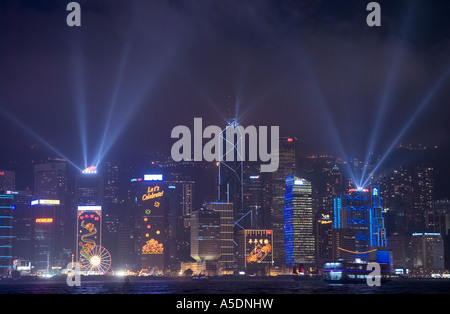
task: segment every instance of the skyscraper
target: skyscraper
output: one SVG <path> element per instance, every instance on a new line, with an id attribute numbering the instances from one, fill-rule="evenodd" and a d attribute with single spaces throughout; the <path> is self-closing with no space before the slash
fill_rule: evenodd
<path id="1" fill-rule="evenodd" d="M 331 215 L 327 214 L 323 214 L 320 218 L 315 220 L 315 225 L 316 261 L 318 265 L 322 265 L 326 262 L 333 260 L 333 251 L 332 230 L 333 232 L 332 224 Z"/>
<path id="2" fill-rule="evenodd" d="M 65 159 L 49 159 L 47 162 L 34 165 L 34 200 L 54 200 L 58 201 L 58 205 L 49 203 L 33 205 L 33 214 L 41 211 L 42 218 L 53 218 L 52 223 L 36 223 L 36 219 L 41 217 L 33 217 L 33 225 L 36 230 L 41 230 L 47 233 L 51 237 L 57 235 L 57 241 L 53 239 L 52 248 L 52 265 L 56 263 L 62 264 L 60 257 L 64 248 L 69 249 L 73 249 L 74 242 L 75 224 L 74 213 L 71 209 L 67 191 L 68 187 L 67 167 Z M 35 248 L 42 247 L 43 242 L 35 242 Z"/>
<path id="3" fill-rule="evenodd" d="M 237 268 L 235 256 L 234 231 L 233 203 L 221 202 L 213 202 L 204 204 L 204 208 L 208 210 L 212 210 L 220 214 L 220 247 L 219 270 L 222 274 L 230 274 L 234 272 Z"/>
<path id="4" fill-rule="evenodd" d="M 243 219 L 238 222 L 240 227 L 244 229 L 255 228 L 263 228 L 265 220 L 268 220 L 265 216 L 267 213 L 263 211 L 263 183 L 262 176 L 256 172 L 246 172 L 244 175 L 244 208 L 246 208 L 248 212 L 247 216 Z"/>
<path id="5" fill-rule="evenodd" d="M 435 271 L 442 271 L 444 268 L 444 251 L 442 238 L 439 233 L 413 233 L 411 240 L 411 247 L 413 267 L 417 270 L 421 272 L 429 273 Z"/>
<path id="6" fill-rule="evenodd" d="M 274 265 L 278 267 L 284 266 L 285 262 L 285 255 L 284 250 L 285 246 L 284 227 L 285 188 L 285 184 L 286 176 L 289 175 L 296 174 L 296 148 L 297 138 L 286 137 L 280 138 L 279 145 L 279 169 L 272 174 L 272 225 L 271 229 L 273 230 L 274 261 Z"/>
<path id="7" fill-rule="evenodd" d="M 13 204 L 13 196 L 11 195 L 0 194 L 0 225 L 2 226 L 0 229 L 0 275 L 6 274 L 11 271 L 12 261 L 12 240 L 13 236 L 12 232 L 13 214 L 12 216 Z"/>
<path id="8" fill-rule="evenodd" d="M 370 224 L 371 202 L 370 193 L 369 189 L 350 189 L 348 193 L 344 193 L 340 196 L 334 199 L 334 218 L 333 227 L 336 229 L 349 229 L 354 231 L 355 246 L 355 250 L 353 256 L 352 260 L 357 257 L 365 261 L 369 259 L 368 251 L 370 251 L 371 235 Z M 340 246 L 340 249 L 350 251 L 349 248 Z"/>
<path id="9" fill-rule="evenodd" d="M 90 254 L 93 250 L 95 246 L 102 247 L 102 238 L 104 193 L 103 177 L 97 173 L 95 169 L 88 168 L 81 174 L 76 177 L 76 250 L 76 260 L 81 262 L 87 267 L 89 267 L 88 263 L 90 259 Z"/>
<path id="10" fill-rule="evenodd" d="M 13 256 L 30 261 L 32 260 L 32 244 L 34 229 L 33 215 L 31 202 L 34 198 L 31 190 L 24 190 L 22 191 L 7 191 L 14 197 L 13 203 L 15 207 L 13 218 L 13 225 L 14 235 L 12 253 L 13 251 Z"/>
<path id="11" fill-rule="evenodd" d="M 214 210 L 202 209 L 191 212 L 191 236 L 190 240 L 191 244 L 191 257 L 195 259 L 198 262 L 213 262 L 218 260 L 221 256 L 220 223 L 220 213 Z"/>
<path id="12" fill-rule="evenodd" d="M 311 183 L 304 179 L 299 178 L 293 175 L 286 176 L 285 194 L 284 225 L 286 266 L 291 267 L 295 266 L 300 263 L 305 265 L 311 265 L 315 263 L 315 240 L 313 232 L 312 192 Z M 274 251 L 278 248 L 274 247 Z"/>
<path id="13" fill-rule="evenodd" d="M 32 260 L 34 267 L 34 271 L 41 274 L 51 273 L 52 267 L 63 267 L 68 264 L 62 262 L 63 246 L 63 239 L 64 226 L 62 223 L 60 215 L 61 209 L 61 204 L 60 200 L 48 199 L 37 199 L 31 201 L 32 211 L 33 241 L 32 240 L 33 246 L 32 251 L 33 255 Z"/>
<path id="14" fill-rule="evenodd" d="M 177 270 L 181 261 L 188 261 L 191 255 L 190 248 L 191 214 L 193 210 L 193 197 L 194 181 L 186 180 L 178 180 L 174 181 L 167 181 L 167 195 L 168 201 L 167 224 L 167 231 L 168 267 L 172 270 Z"/>
<path id="15" fill-rule="evenodd" d="M 162 274 L 165 270 L 166 265 L 167 243 L 167 211 L 168 207 L 167 190 L 167 184 L 163 180 L 163 176 L 152 174 L 150 175 L 145 175 L 139 185 L 137 193 L 137 211 L 136 215 L 138 231 L 138 244 L 140 259 L 140 263 L 141 269 L 145 270 L 151 273 L 157 273 Z"/>

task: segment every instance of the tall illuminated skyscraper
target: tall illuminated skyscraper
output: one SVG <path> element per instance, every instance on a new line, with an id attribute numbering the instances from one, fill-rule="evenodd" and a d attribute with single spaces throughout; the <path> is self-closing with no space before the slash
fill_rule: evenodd
<path id="1" fill-rule="evenodd" d="M 87 169 L 76 178 L 76 244 L 76 260 L 78 261 L 83 258 L 89 261 L 88 257 L 94 246 L 102 246 L 102 225 L 104 197 L 103 182 L 103 177 L 96 172 L 95 167 Z"/>
<path id="2" fill-rule="evenodd" d="M 134 190 L 133 195 L 134 201 L 135 223 L 136 229 L 134 235 L 135 238 L 138 258 L 137 263 L 137 267 L 145 272 L 160 274 L 164 273 L 167 265 L 167 223 L 168 199 L 167 191 L 168 187 L 167 182 L 163 178 L 163 174 L 146 174 L 141 178 L 133 179 Z"/>
<path id="3" fill-rule="evenodd" d="M 354 231 L 355 242 L 354 246 L 355 250 L 353 254 L 353 258 L 360 258 L 365 261 L 374 260 L 373 256 L 370 255 L 371 251 L 378 250 L 385 250 L 387 245 L 386 234 L 386 230 L 384 224 L 383 211 L 381 204 L 380 190 L 378 186 L 373 186 L 370 188 L 349 189 L 348 193 L 344 194 L 334 199 L 334 220 L 333 225 L 334 229 L 348 229 Z M 341 249 L 351 251 L 349 248 L 341 247 Z"/>
<path id="4" fill-rule="evenodd" d="M 13 206 L 13 196 L 1 194 L 0 197 L 0 223 L 2 227 L 0 230 L 0 275 L 4 275 L 10 271 L 12 264 L 12 241 L 13 235 L 12 231 L 13 213 L 12 214 Z"/>
<path id="5" fill-rule="evenodd" d="M 315 262 L 315 240 L 313 232 L 312 190 L 311 182 L 292 175 L 286 177 L 285 193 L 284 222 L 285 247 L 286 267 L 292 267 L 301 264 L 312 266 Z"/>
<path id="6" fill-rule="evenodd" d="M 67 201 L 67 167 L 65 159 L 51 159 L 43 163 L 34 165 L 34 200 L 56 200 L 60 203 L 51 207 L 46 203 L 46 207 L 39 204 L 33 207 L 33 213 L 40 211 L 49 213 L 52 208 L 51 216 L 45 217 L 46 215 L 41 217 L 53 219 L 52 223 L 45 224 L 43 223 L 36 224 L 34 218 L 35 230 L 42 230 L 51 234 L 50 237 L 57 235 L 58 240 L 52 244 L 52 251 L 53 259 L 62 254 L 64 248 L 68 249 L 73 247 L 73 237 L 75 230 L 74 216 Z M 64 262 L 58 260 L 57 264 L 63 264 Z M 34 244 L 40 246 L 39 241 Z M 53 252 L 56 248 L 59 252 Z M 56 259 L 51 264 L 56 263 Z"/>
<path id="7" fill-rule="evenodd" d="M 234 255 L 235 251 L 234 236 L 234 232 L 233 203 L 221 202 L 213 202 L 204 204 L 204 208 L 208 210 L 212 210 L 220 214 L 220 250 L 219 267 L 219 271 L 224 274 L 232 274 L 237 267 L 237 262 Z"/>
<path id="8" fill-rule="evenodd" d="M 59 267 L 64 267 L 67 263 L 64 265 L 60 258 L 63 252 L 63 235 L 64 229 L 61 220 L 60 210 L 62 210 L 60 200 L 50 199 L 36 199 L 31 201 L 32 213 L 32 220 L 31 222 L 33 231 L 32 248 L 32 260 L 34 267 L 34 272 L 42 274 L 52 273 L 52 268 Z"/>
<path id="9" fill-rule="evenodd" d="M 444 268 L 444 250 L 442 237 L 440 233 L 413 233 L 411 239 L 412 265 L 416 270 L 426 273 L 431 273 L 434 271 L 442 271 Z"/>
<path id="10" fill-rule="evenodd" d="M 354 245 L 356 254 L 350 255 L 350 259 L 359 258 L 365 261 L 369 260 L 369 254 L 364 252 L 370 251 L 370 240 L 371 236 L 370 231 L 370 222 L 371 202 L 369 189 L 364 189 L 349 189 L 348 193 L 344 193 L 340 196 L 334 199 L 334 216 L 333 227 L 336 229 L 351 229 L 354 233 L 355 243 Z M 349 247 L 342 247 L 341 245 L 340 249 L 350 251 Z"/>
<path id="11" fill-rule="evenodd" d="M 280 138 L 279 143 L 279 165 L 278 170 L 273 173 L 272 182 L 272 218 L 273 242 L 274 252 L 273 250 L 274 265 L 280 267 L 285 266 L 285 258 L 284 247 L 285 249 L 284 222 L 285 194 L 285 181 L 287 175 L 291 175 L 296 173 L 296 148 L 297 138 L 284 138 Z"/>

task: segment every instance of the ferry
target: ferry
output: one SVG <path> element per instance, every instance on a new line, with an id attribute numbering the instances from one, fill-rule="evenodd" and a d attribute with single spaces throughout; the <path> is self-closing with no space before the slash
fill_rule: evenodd
<path id="1" fill-rule="evenodd" d="M 367 279 L 368 275 L 372 273 L 373 269 L 368 267 L 369 263 L 365 262 L 351 262 L 340 261 L 336 262 L 329 262 L 324 264 L 323 275 L 323 280 L 327 282 L 336 283 L 367 283 Z M 391 280 L 391 274 L 390 265 L 388 264 L 379 263 L 380 267 L 381 282 L 385 282 Z"/>

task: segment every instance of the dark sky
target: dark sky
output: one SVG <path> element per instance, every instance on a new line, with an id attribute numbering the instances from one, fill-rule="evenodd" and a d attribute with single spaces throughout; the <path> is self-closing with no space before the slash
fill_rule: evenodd
<path id="1" fill-rule="evenodd" d="M 174 140 L 170 138 L 171 128 L 181 124 L 192 127 L 194 117 L 202 117 L 205 125 L 224 126 L 225 118 L 236 114 L 243 125 L 280 126 L 281 135 L 298 137 L 300 151 L 364 156 L 374 135 L 373 148 L 381 153 L 401 134 L 400 142 L 446 145 L 450 137 L 450 75 L 432 95 L 428 94 L 450 66 L 450 2 L 446 0 L 412 0 L 380 1 L 383 26 L 370 28 L 366 23 L 368 1 L 320 0 L 301 1 L 295 0 L 191 0 L 181 1 L 159 0 L 98 0 L 80 1 L 82 26 L 70 28 L 66 23 L 68 0 L 1 0 L 0 5 L 0 141 L 3 155 L 35 145 L 46 147 L 32 132 L 76 163 L 82 163 L 84 150 L 88 160 L 94 160 L 100 148 L 110 158 L 117 154 L 124 156 L 159 150 L 168 153 Z M 418 109 L 422 109 L 405 133 L 399 133 Z"/>

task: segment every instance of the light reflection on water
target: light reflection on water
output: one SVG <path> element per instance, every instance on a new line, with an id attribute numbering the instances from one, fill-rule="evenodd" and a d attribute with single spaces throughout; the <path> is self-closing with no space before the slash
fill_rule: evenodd
<path id="1" fill-rule="evenodd" d="M 97 281 L 81 281 L 81 286 L 70 287 L 63 281 L 44 281 L 26 282 L 22 281 L 12 282 L 0 281 L 0 294 L 411 294 L 426 293 L 437 294 L 450 293 L 450 281 L 446 280 L 396 280 L 372 287 L 365 284 L 330 284 L 320 280 L 314 281 L 296 281 L 290 280 L 264 279 L 215 280 L 205 281 L 181 280 L 139 280 L 131 279 L 127 285 L 123 279 L 116 279 Z"/>

